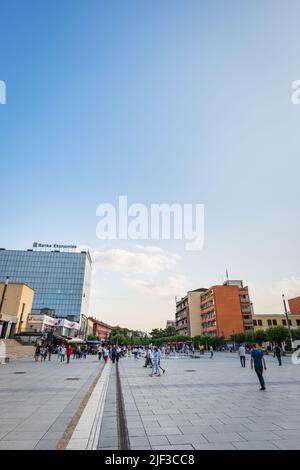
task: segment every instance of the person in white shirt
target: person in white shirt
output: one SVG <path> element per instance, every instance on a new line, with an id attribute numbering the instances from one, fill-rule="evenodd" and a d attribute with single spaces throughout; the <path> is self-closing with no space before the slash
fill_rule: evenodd
<path id="1" fill-rule="evenodd" d="M 244 367 L 245 369 L 246 365 L 246 353 L 244 345 L 240 345 L 239 350 L 239 357 L 240 359 L 242 369 Z"/>
<path id="2" fill-rule="evenodd" d="M 61 362 L 64 362 L 65 361 L 66 349 L 66 348 L 64 344 L 61 348 Z"/>

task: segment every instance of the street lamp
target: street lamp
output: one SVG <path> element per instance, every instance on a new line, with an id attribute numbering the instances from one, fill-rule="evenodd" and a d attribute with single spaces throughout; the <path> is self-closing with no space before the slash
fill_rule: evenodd
<path id="1" fill-rule="evenodd" d="M 292 350 L 294 349 L 293 346 L 293 340 L 291 330 L 290 323 L 289 321 L 287 308 L 286 303 L 285 296 L 283 293 L 282 296 L 284 307 L 285 313 L 287 324 L 288 329 L 290 338 L 291 346 Z"/>

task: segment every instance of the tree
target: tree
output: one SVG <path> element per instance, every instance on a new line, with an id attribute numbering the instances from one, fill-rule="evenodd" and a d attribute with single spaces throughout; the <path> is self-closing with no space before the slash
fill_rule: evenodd
<path id="1" fill-rule="evenodd" d="M 289 339 L 289 333 L 288 328 L 285 327 L 280 325 L 276 326 L 270 327 L 265 331 L 267 340 L 273 343 L 277 343 L 280 345 L 285 341 Z"/>
<path id="2" fill-rule="evenodd" d="M 238 333 L 231 335 L 231 340 L 235 343 L 244 343 L 246 340 L 246 335 L 243 333 Z"/>
<path id="3" fill-rule="evenodd" d="M 99 341 L 99 337 L 95 335 L 90 335 L 92 334 L 88 335 L 87 339 L 91 341 Z"/>
<path id="4" fill-rule="evenodd" d="M 161 329 L 154 328 L 156 329 L 153 329 L 150 333 L 150 337 L 151 335 L 152 339 L 161 338 L 165 336 L 165 334 L 164 330 L 160 328 Z"/>
<path id="5" fill-rule="evenodd" d="M 176 327 L 171 325 L 167 327 L 164 331 L 164 336 L 175 336 L 176 334 Z"/>
<path id="6" fill-rule="evenodd" d="M 266 341 L 267 340 L 267 336 L 266 332 L 262 330 L 257 330 L 259 331 L 254 332 L 253 337 L 254 335 L 254 342 L 259 344 L 260 345 Z"/>

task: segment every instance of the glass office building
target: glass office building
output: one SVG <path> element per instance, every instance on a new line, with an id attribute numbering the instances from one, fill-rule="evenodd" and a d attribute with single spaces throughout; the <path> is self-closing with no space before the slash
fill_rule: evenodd
<path id="1" fill-rule="evenodd" d="M 52 250 L 47 251 L 31 250 L 10 250 L 0 249 L 0 282 L 5 282 L 6 278 L 9 277 L 9 282 L 24 283 L 33 288 L 35 292 L 32 310 L 33 313 L 38 313 L 44 309 L 54 310 L 55 316 L 60 317 L 74 316 L 74 321 L 79 321 L 82 314 L 88 315 L 88 308 L 90 292 L 91 270 L 91 259 L 88 252 L 84 252 Z"/>

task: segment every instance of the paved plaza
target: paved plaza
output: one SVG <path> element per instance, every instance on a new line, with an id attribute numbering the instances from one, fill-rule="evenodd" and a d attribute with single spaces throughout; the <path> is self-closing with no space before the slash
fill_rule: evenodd
<path id="1" fill-rule="evenodd" d="M 277 360 L 270 356 L 266 356 L 267 368 L 265 375 L 267 390 L 263 392 L 259 390 L 259 384 L 255 372 L 251 371 L 249 355 L 246 369 L 241 369 L 237 354 L 217 353 L 212 360 L 206 355 L 200 359 L 168 359 L 163 362 L 163 366 L 167 368 L 167 372 L 160 377 L 149 377 L 150 369 L 143 369 L 141 361 L 127 360 L 121 361 L 120 367 L 130 445 L 132 449 L 180 449 L 185 450 L 200 449 L 300 449 L 300 367 L 292 364 L 290 358 L 284 358 L 282 367 L 277 366 Z"/>
<path id="2" fill-rule="evenodd" d="M 267 368 L 265 375 L 267 391 L 259 391 L 259 384 L 256 375 L 250 368 L 250 359 L 247 355 L 247 369 L 242 369 L 236 354 L 216 353 L 212 360 L 208 355 L 195 359 L 166 359 L 161 362 L 168 371 L 160 377 L 150 377 L 151 368 L 144 369 L 144 359 L 122 358 L 118 364 L 125 415 L 125 432 L 128 437 L 130 449 L 174 450 L 245 449 L 253 450 L 300 449 L 300 367 L 292 364 L 290 358 L 284 358 L 282 367 L 278 367 L 276 359 L 271 356 L 266 356 Z M 57 449 L 66 434 L 66 430 L 71 429 L 65 449 L 102 449 L 115 450 L 120 448 L 120 433 L 116 365 L 111 363 L 104 367 L 95 356 L 73 361 L 68 365 L 59 363 L 54 355 L 51 363 L 34 363 L 32 359 L 19 360 L 0 367 L 0 449 Z M 85 408 L 78 413 L 78 409 L 84 397 L 88 397 Z M 77 412 L 78 416 L 73 428 L 70 424 Z"/>
<path id="3" fill-rule="evenodd" d="M 22 449 L 26 450 L 33 449 L 56 449 L 64 433 L 93 382 L 101 371 L 103 364 L 99 364 L 94 356 L 84 359 L 71 361 L 70 364 L 59 362 L 57 356 L 53 354 L 52 361 L 48 361 L 35 363 L 33 359 L 19 359 L 6 365 L 0 365 L 0 450 Z"/>

